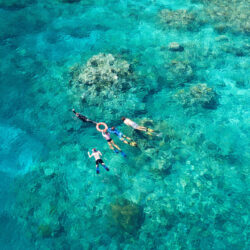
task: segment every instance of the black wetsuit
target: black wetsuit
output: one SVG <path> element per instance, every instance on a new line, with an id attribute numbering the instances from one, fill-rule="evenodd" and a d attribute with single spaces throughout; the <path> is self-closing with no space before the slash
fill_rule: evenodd
<path id="1" fill-rule="evenodd" d="M 93 121 L 87 118 L 87 117 L 80 114 L 79 114 L 78 118 L 84 122 L 88 122 L 94 124 L 95 124 L 97 123 Z"/>
<path id="2" fill-rule="evenodd" d="M 80 113 L 77 117 L 84 122 L 92 123 L 93 124 L 98 124 L 96 122 L 89 119 L 85 116 L 81 114 Z M 77 113 L 75 112 L 74 112 L 75 114 Z"/>

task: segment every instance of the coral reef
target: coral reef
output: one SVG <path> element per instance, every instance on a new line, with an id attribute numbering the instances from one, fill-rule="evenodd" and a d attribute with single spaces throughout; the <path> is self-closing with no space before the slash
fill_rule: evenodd
<path id="1" fill-rule="evenodd" d="M 249 56 L 250 54 L 250 45 L 247 40 L 243 40 L 242 38 L 241 42 L 235 43 L 229 40 L 229 38 L 225 36 L 220 36 L 215 40 L 218 42 L 221 49 L 221 51 L 231 54 L 237 57 Z"/>
<path id="2" fill-rule="evenodd" d="M 201 24 L 201 22 L 198 18 L 196 14 L 185 9 L 175 10 L 168 9 L 164 9 L 159 12 L 160 21 L 164 27 L 168 28 L 172 28 L 188 30 L 194 30 L 198 28 Z"/>
<path id="3" fill-rule="evenodd" d="M 129 113 L 135 111 L 135 103 L 137 103 L 137 110 L 144 110 L 144 103 L 141 101 L 144 95 L 143 85 L 139 86 L 138 87 L 139 79 L 132 70 L 130 64 L 126 61 L 118 57 L 116 57 L 111 54 L 101 53 L 90 58 L 87 62 L 85 66 L 76 65 L 71 68 L 71 75 L 72 79 L 71 81 L 73 96 L 80 99 L 83 105 L 87 103 L 90 106 L 94 106 L 99 112 L 104 114 L 103 119 L 108 112 L 114 113 L 114 119 L 117 119 L 121 117 L 123 112 L 121 107 L 125 106 Z M 137 84 L 137 88 L 142 90 L 138 93 L 133 86 Z M 129 88 L 132 91 L 128 92 Z"/>
<path id="4" fill-rule="evenodd" d="M 183 89 L 178 91 L 176 95 L 176 96 L 184 107 L 198 107 L 200 106 L 204 108 L 210 109 L 214 109 L 217 107 L 218 101 L 218 96 L 215 91 L 211 88 L 206 85 L 208 84 L 202 83 L 201 85 L 201 83 L 194 86 L 190 87 L 187 91 Z"/>
<path id="5" fill-rule="evenodd" d="M 212 20 L 214 22 L 215 28 L 218 32 L 223 32 L 227 31 L 240 32 L 248 34 L 250 33 L 250 19 L 249 0 L 212 0 L 212 1 L 202 0 L 201 2 L 205 5 L 204 11 Z"/>
<path id="6" fill-rule="evenodd" d="M 129 76 L 131 71 L 130 66 L 127 61 L 123 60 L 119 58 L 115 58 L 112 54 L 107 54 L 102 53 L 93 56 L 89 59 L 84 67 L 80 71 L 77 81 L 80 83 L 90 85 L 94 84 L 99 87 L 110 87 L 111 85 L 124 83 L 121 81 L 125 79 Z"/>
<path id="7" fill-rule="evenodd" d="M 193 70 L 191 64 L 187 61 L 171 60 L 173 61 L 171 61 L 165 65 L 166 73 L 166 79 L 170 87 L 175 87 L 182 84 L 192 80 L 194 76 Z"/>
<path id="8" fill-rule="evenodd" d="M 62 210 L 60 207 L 60 203 L 65 202 L 65 196 L 59 193 L 59 185 L 58 181 L 61 179 L 59 175 L 50 176 L 49 178 L 45 176 L 43 171 L 39 171 L 36 169 L 28 174 L 21 178 L 16 179 L 16 188 L 20 188 L 17 192 L 16 208 L 17 214 L 28 229 L 30 235 L 33 239 L 57 237 L 61 237 L 64 233 L 64 225 L 63 227 L 64 219 L 64 207 Z M 45 199 L 46 196 L 46 202 L 40 203 L 41 200 Z"/>
<path id="9" fill-rule="evenodd" d="M 134 234 L 138 231 L 141 226 L 142 225 L 144 216 L 143 217 L 143 212 L 142 208 L 138 205 L 134 203 L 123 198 L 122 199 L 118 199 L 115 203 L 113 203 L 109 206 L 111 206 L 112 217 L 117 225 L 118 226 L 123 230 L 129 233 Z"/>

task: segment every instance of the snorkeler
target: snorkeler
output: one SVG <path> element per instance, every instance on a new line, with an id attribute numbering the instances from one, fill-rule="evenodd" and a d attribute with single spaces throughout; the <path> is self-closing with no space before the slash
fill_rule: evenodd
<path id="1" fill-rule="evenodd" d="M 125 124 L 128 126 L 132 127 L 133 129 L 142 131 L 147 132 L 151 135 L 150 131 L 151 132 L 154 132 L 154 130 L 152 130 L 152 129 L 141 126 L 138 125 L 138 124 L 131 120 L 127 118 L 123 117 L 121 119 L 124 123 Z"/>
<path id="2" fill-rule="evenodd" d="M 119 153 L 120 152 L 123 157 L 126 157 L 126 154 L 120 149 L 118 145 L 116 145 L 110 136 L 110 134 L 107 130 L 106 128 L 103 132 L 102 130 L 102 135 L 107 142 L 111 150 L 113 150 L 115 153 Z"/>
<path id="3" fill-rule="evenodd" d="M 137 146 L 137 143 L 133 141 L 132 140 L 132 139 L 126 136 L 116 128 L 114 127 L 112 127 L 108 129 L 108 132 L 113 134 L 117 135 L 120 140 L 126 144 L 130 145 L 131 146 Z"/>
<path id="4" fill-rule="evenodd" d="M 84 122 L 92 123 L 93 124 L 98 124 L 96 122 L 89 119 L 85 116 L 84 116 L 81 114 L 76 112 L 75 109 L 72 109 L 72 111 L 76 116 L 77 117 Z"/>
<path id="5" fill-rule="evenodd" d="M 96 161 L 96 173 L 99 174 L 100 172 L 99 168 L 99 164 L 101 164 L 108 172 L 109 170 L 109 168 L 108 168 L 100 157 L 101 155 L 102 157 L 102 153 L 99 151 L 98 151 L 94 148 L 93 150 L 92 148 L 92 153 L 91 155 L 88 151 L 88 154 L 89 158 L 93 157 L 93 155 Z"/>

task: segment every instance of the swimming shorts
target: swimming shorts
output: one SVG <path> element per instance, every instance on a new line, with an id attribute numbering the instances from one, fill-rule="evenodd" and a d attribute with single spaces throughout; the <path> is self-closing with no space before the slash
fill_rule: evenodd
<path id="1" fill-rule="evenodd" d="M 137 123 L 133 122 L 132 121 L 131 126 L 132 128 L 137 129 L 139 126 Z"/>
<path id="2" fill-rule="evenodd" d="M 97 161 L 96 159 L 96 163 L 97 165 L 100 164 L 104 163 L 102 159 L 98 159 Z"/>
<path id="3" fill-rule="evenodd" d="M 107 140 L 107 142 L 111 142 L 113 140 L 111 138 Z"/>

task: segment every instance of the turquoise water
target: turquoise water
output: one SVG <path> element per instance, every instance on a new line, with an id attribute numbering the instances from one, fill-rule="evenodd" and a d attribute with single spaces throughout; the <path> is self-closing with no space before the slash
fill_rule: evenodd
<path id="1" fill-rule="evenodd" d="M 143 0 L 134 1 L 70 0 L 37 1 L 25 0 L 0 0 L 0 59 L 0 140 L 0 249 L 204 249 L 249 249 L 249 227 L 250 93 L 249 89 L 250 47 L 249 1 L 245 0 L 195 0 L 191 1 Z M 72 107 L 95 121 L 103 121 L 111 126 L 115 126 L 138 143 L 138 148 L 131 147 L 111 136 L 127 155 L 127 159 L 111 151 L 99 132 L 90 124 L 85 124 L 73 117 Z M 87 153 L 94 147 L 101 151 L 110 172 L 100 167 L 100 174 L 96 175 L 94 158 L 88 159 Z M 128 117 L 140 124 L 156 130 L 158 135 L 148 135 L 125 126 L 121 121 L 122 116 Z"/>

